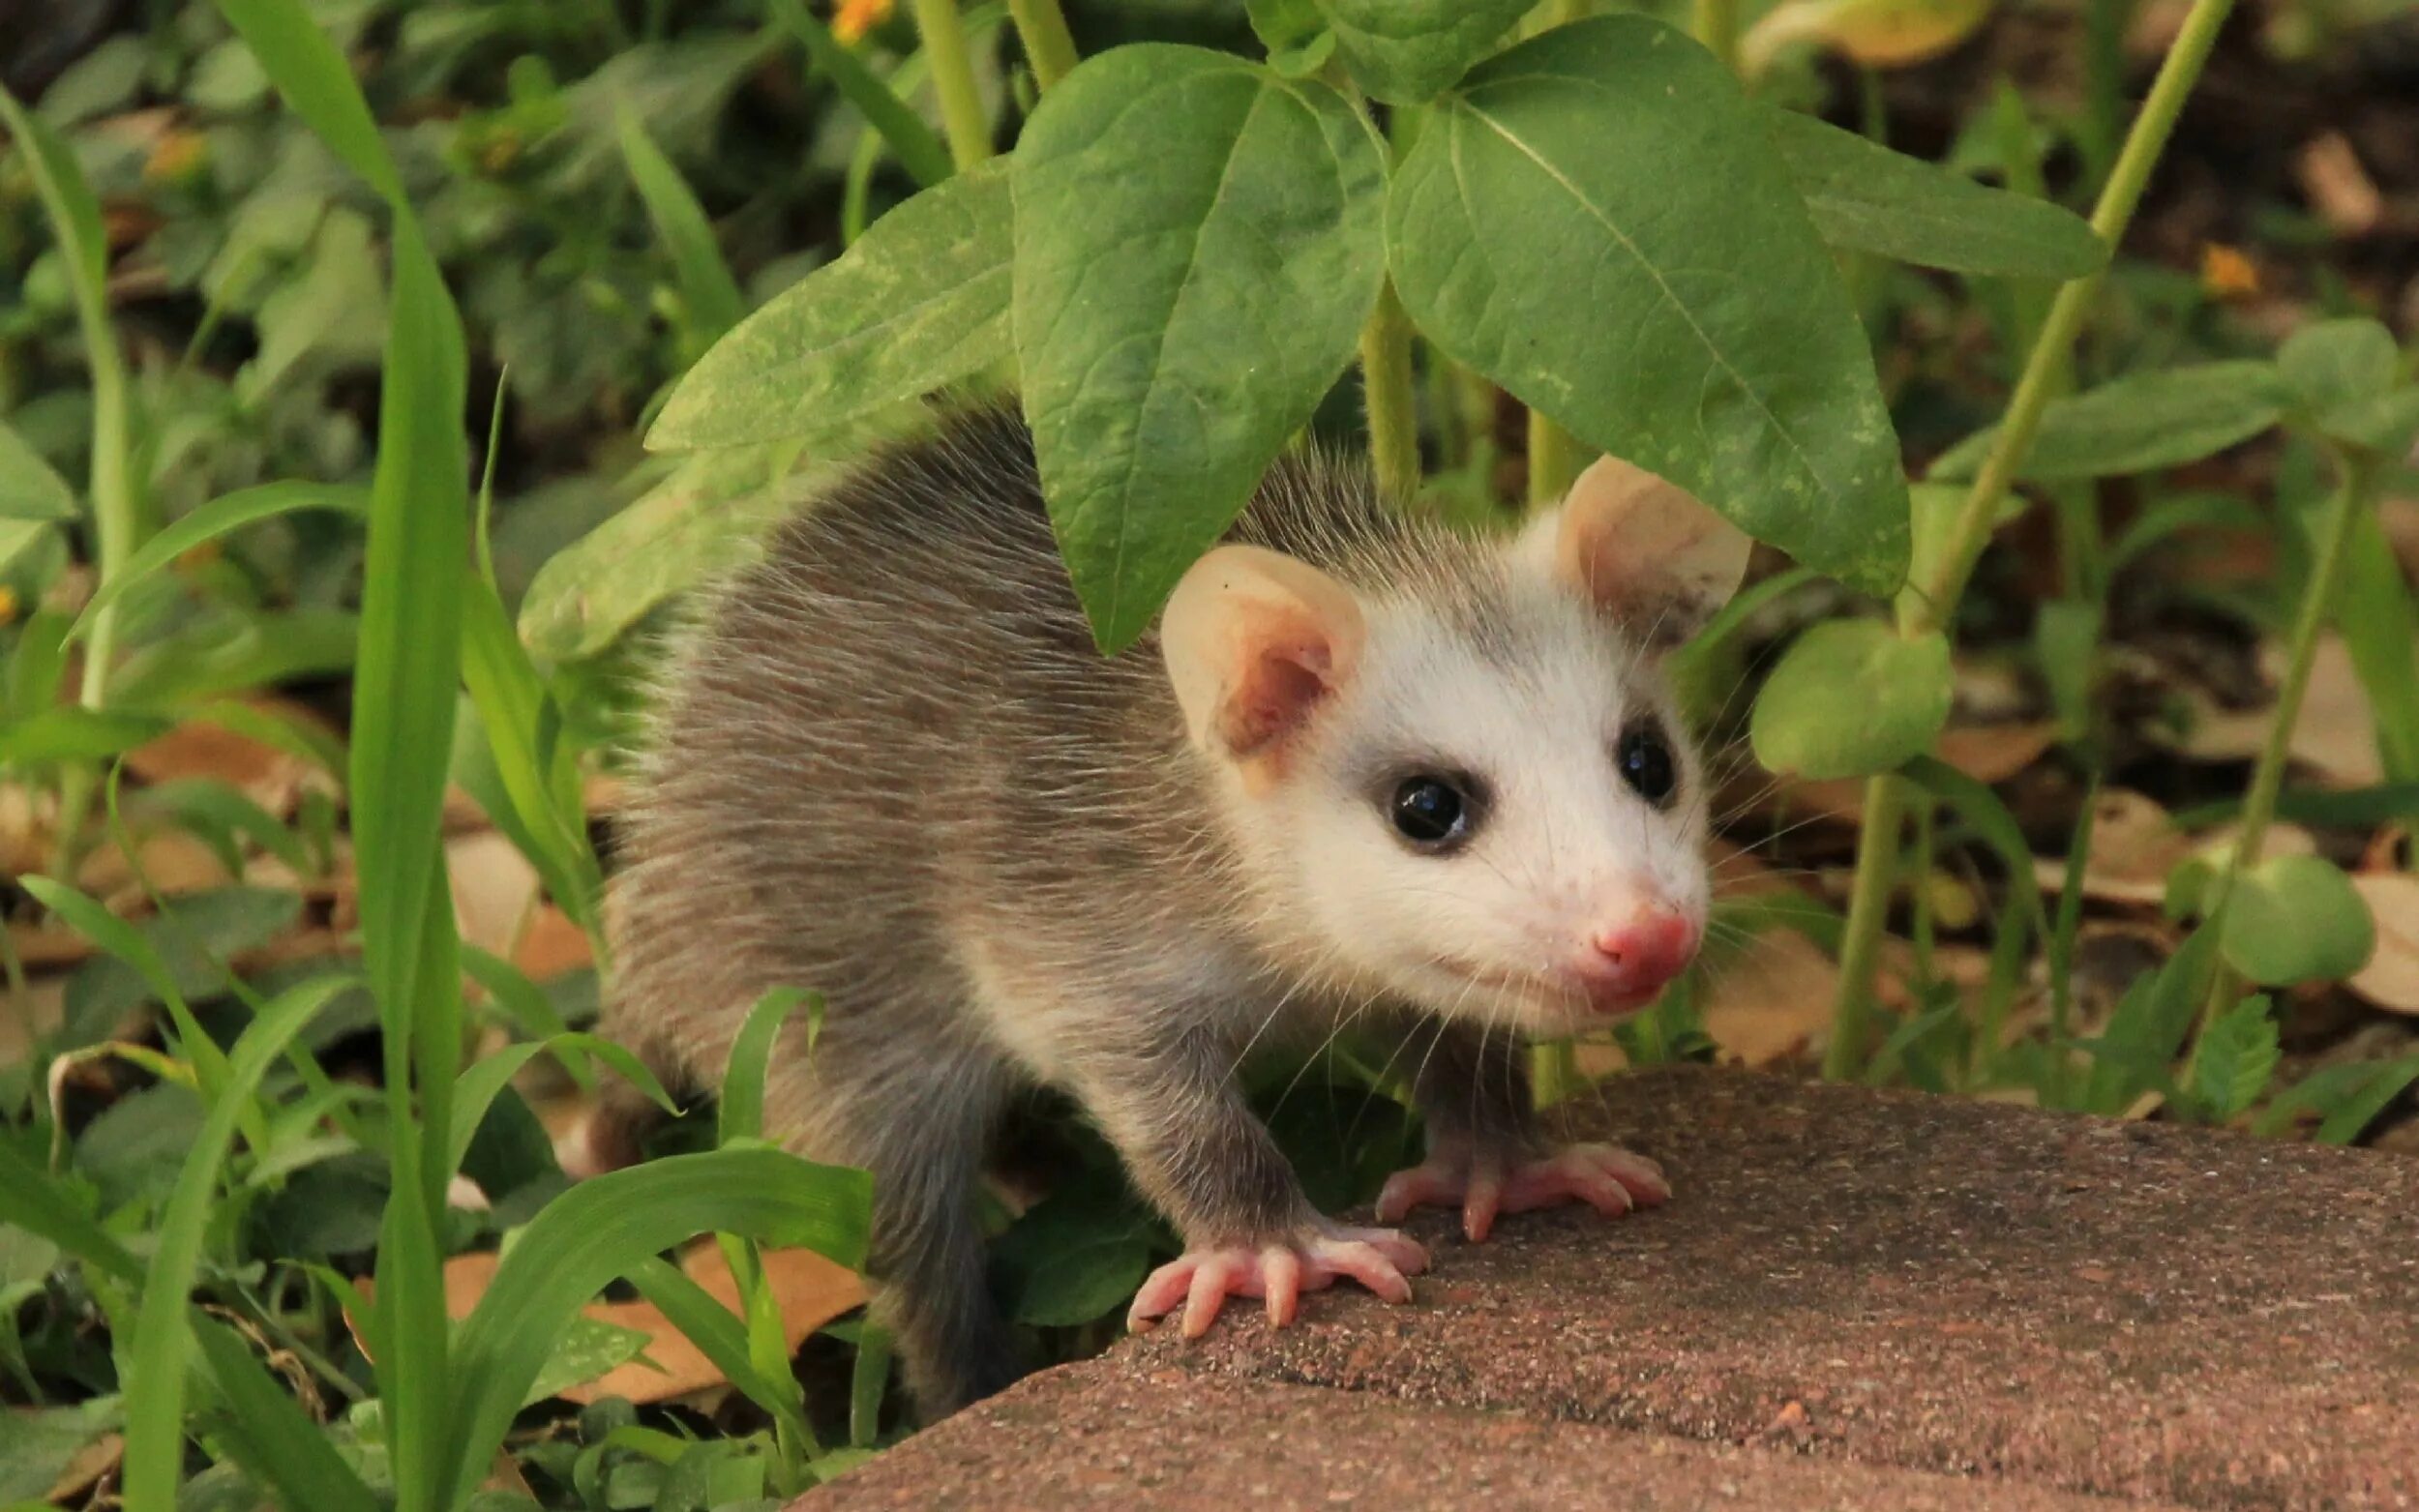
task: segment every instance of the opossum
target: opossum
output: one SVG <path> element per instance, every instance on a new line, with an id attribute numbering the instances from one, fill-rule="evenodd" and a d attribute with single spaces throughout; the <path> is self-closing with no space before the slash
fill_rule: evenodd
<path id="1" fill-rule="evenodd" d="M 1708 914 L 1707 782 L 1657 670 L 1660 655 L 1730 595 L 1747 567 L 1747 539 L 1683 490 L 1622 461 L 1597 461 L 1561 503 L 1515 533 L 1468 535 L 1379 495 L 1364 469 L 1310 455 L 1280 460 L 1230 532 L 1181 577 L 1152 637 L 1104 658 L 1056 550 L 1028 431 L 1012 410 L 979 409 L 875 456 L 775 531 L 762 559 L 718 588 L 672 657 L 624 835 L 607 1027 L 676 1082 L 712 1087 L 750 1005 L 775 986 L 814 990 L 828 1003 L 812 1055 L 794 1023 L 769 1069 L 766 1128 L 799 1152 L 870 1170 L 876 1196 L 869 1277 L 920 1413 L 941 1416 L 1018 1374 L 1016 1340 L 988 1296 L 976 1201 L 987 1138 L 1006 1097 L 1036 1082 L 1073 1094 L 1188 1248 L 1143 1283 L 1130 1314 L 1137 1326 L 1180 1308 L 1186 1336 L 1209 1328 L 1228 1296 L 1262 1297 L 1272 1323 L 1293 1319 L 1300 1294 L 1347 1277 L 1400 1302 L 1427 1256 L 1394 1230 L 1345 1227 L 1315 1210 L 1235 1080 L 1247 1047 L 1362 1023 L 1419 1037 L 1404 1061 L 1427 1132 L 1426 1161 L 1389 1182 L 1377 1210 L 1390 1224 L 1418 1203 L 1460 1204 L 1468 1236 L 1483 1239 L 1499 1213 L 1579 1200 L 1615 1214 L 1667 1198 L 1653 1162 L 1604 1145 L 1548 1149 L 1533 1115 L 1523 1039 L 1571 1033 L 1642 1008 L 1692 959 Z M 596 1158 L 628 1159 L 637 1097 L 621 1088 L 595 1126 Z"/>

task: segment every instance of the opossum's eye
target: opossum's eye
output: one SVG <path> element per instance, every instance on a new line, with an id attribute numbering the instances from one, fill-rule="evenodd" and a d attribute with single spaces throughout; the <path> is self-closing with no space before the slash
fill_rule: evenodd
<path id="1" fill-rule="evenodd" d="M 1631 726 L 1623 734 L 1615 756 L 1623 780 L 1645 799 L 1660 807 L 1668 803 L 1678 785 L 1677 761 L 1659 727 L 1650 723 Z"/>
<path id="2" fill-rule="evenodd" d="M 1468 838 L 1475 821 L 1478 805 L 1464 784 L 1438 774 L 1420 773 L 1402 780 L 1394 789 L 1388 810 L 1396 832 L 1415 848 L 1431 854 L 1454 848 Z"/>

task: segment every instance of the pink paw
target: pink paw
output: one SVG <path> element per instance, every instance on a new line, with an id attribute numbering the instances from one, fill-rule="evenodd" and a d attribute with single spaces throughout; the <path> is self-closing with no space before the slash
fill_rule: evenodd
<path id="1" fill-rule="evenodd" d="M 1499 1213 L 1516 1213 L 1580 1200 L 1612 1217 L 1636 1207 L 1658 1205 L 1669 1198 L 1669 1187 L 1659 1168 L 1653 1161 L 1608 1144 L 1584 1143 L 1568 1146 L 1545 1158 L 1511 1162 L 1500 1156 L 1476 1156 L 1466 1151 L 1447 1151 L 1390 1177 L 1376 1202 L 1380 1222 L 1394 1223 L 1419 1205 L 1462 1205 L 1465 1234 L 1473 1241 L 1485 1240 Z"/>
<path id="2" fill-rule="evenodd" d="M 1140 1330 L 1182 1304 L 1181 1336 L 1196 1339 L 1211 1326 L 1229 1296 L 1264 1297 L 1271 1324 L 1284 1327 L 1296 1318 L 1300 1292 L 1325 1289 L 1340 1278 L 1357 1280 L 1389 1304 L 1409 1301 L 1412 1294 L 1408 1277 L 1425 1270 L 1428 1259 L 1420 1245 L 1390 1230 L 1329 1226 L 1310 1233 L 1258 1247 L 1237 1246 L 1191 1250 L 1150 1274 L 1139 1290 L 1128 1315 L 1128 1328 Z"/>

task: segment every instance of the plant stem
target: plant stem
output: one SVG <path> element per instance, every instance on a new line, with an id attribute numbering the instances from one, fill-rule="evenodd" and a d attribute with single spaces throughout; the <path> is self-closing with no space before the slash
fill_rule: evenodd
<path id="1" fill-rule="evenodd" d="M 1903 807 L 1902 783 L 1887 775 L 1871 779 L 1866 789 L 1858 847 L 1858 864 L 1841 945 L 1839 993 L 1823 1064 L 1823 1076 L 1830 1081 L 1853 1081 L 1862 1069 L 1872 1013 L 1872 990 L 1889 903 L 1895 886 Z"/>
<path id="2" fill-rule="evenodd" d="M 1929 575 L 1900 596 L 1899 630 L 1912 639 L 1946 628 L 1988 537 L 2000 506 L 2033 440 L 2044 408 L 2060 382 L 2074 343 L 2105 276 L 2105 268 L 2063 285 L 2033 343 L 2007 414 Z M 1841 951 L 1841 974 L 1824 1074 L 1835 1081 L 1855 1075 L 1869 1017 L 1872 975 L 1894 868 L 1899 808 L 1895 779 L 1884 773 L 1867 781 L 1858 874 Z M 2194 0 L 2095 207 L 2090 224 L 2112 254 L 2120 242 L 2165 144 L 2234 0 Z"/>
<path id="3" fill-rule="evenodd" d="M 2242 873 L 2258 862 L 2268 827 L 2272 823 L 2293 735 L 2307 692 L 2320 632 L 2330 619 L 2347 571 L 2350 542 L 2383 469 L 2372 456 L 2354 454 L 2339 456 L 2340 482 L 2325 507 L 2314 561 L 2297 612 L 2272 721 L 2263 741 L 2228 861 L 2212 883 L 2202 916 L 2215 923 Z M 2237 986 L 2230 970 L 2220 964 L 2203 1010 L 2203 1024 L 2229 1006 Z"/>
<path id="4" fill-rule="evenodd" d="M 1698 41 L 1735 74 L 1740 68 L 1740 23 L 1738 0 L 1693 0 L 1692 29 Z"/>
<path id="5" fill-rule="evenodd" d="M 1549 504 L 1563 496 L 1575 479 L 1577 468 L 1576 442 L 1569 433 L 1539 411 L 1529 411 L 1527 438 L 1528 498 L 1534 507 Z"/>
<path id="6" fill-rule="evenodd" d="M 1414 390 L 1413 331 L 1389 279 L 1384 282 L 1359 340 L 1372 468 L 1386 496 L 1407 505 L 1418 494 L 1421 478 Z"/>
<path id="7" fill-rule="evenodd" d="M 1059 0 L 1009 0 L 1009 9 L 1037 86 L 1045 93 L 1075 68 L 1080 59 Z"/>
<path id="8" fill-rule="evenodd" d="M 991 126 L 980 98 L 957 0 L 914 0 L 915 20 L 931 71 L 953 161 L 960 172 L 977 165 L 992 157 Z"/>

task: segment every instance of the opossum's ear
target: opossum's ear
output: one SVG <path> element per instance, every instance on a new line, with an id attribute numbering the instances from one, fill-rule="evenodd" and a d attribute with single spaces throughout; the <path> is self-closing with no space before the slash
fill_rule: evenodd
<path id="1" fill-rule="evenodd" d="M 1676 645 L 1732 597 L 1746 572 L 1752 544 L 1747 536 L 1686 490 L 1628 462 L 1606 456 L 1585 470 L 1559 508 L 1531 526 L 1521 548 L 1546 556 L 1556 577 L 1657 646 Z"/>
<path id="2" fill-rule="evenodd" d="M 1273 756 L 1322 700 L 1344 685 L 1354 670 L 1363 640 L 1363 615 L 1352 591 L 1329 576 L 1290 556 L 1251 546 L 1230 545 L 1212 549 L 1185 574 L 1171 596 L 1161 626 L 1161 650 L 1193 740 L 1205 750 L 1241 761 Z"/>

